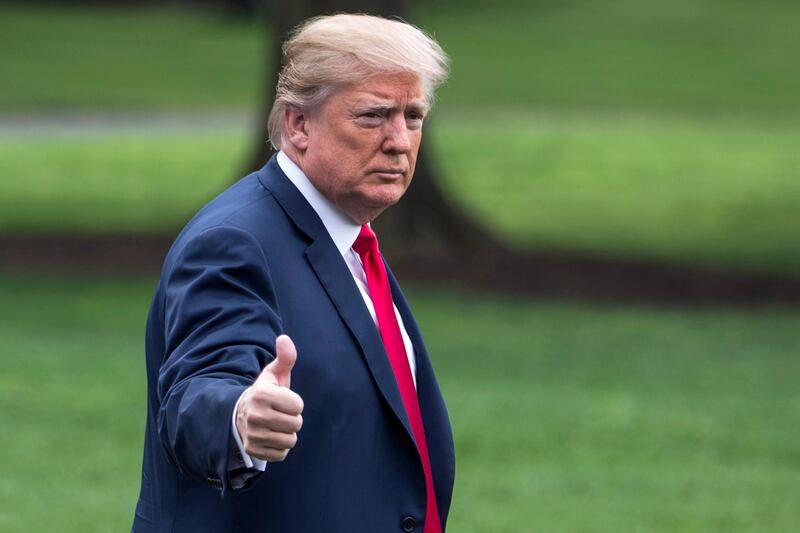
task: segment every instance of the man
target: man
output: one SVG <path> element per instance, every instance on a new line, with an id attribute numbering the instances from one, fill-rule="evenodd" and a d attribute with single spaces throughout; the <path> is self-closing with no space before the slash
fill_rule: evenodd
<path id="1" fill-rule="evenodd" d="M 174 532 L 379 533 L 395 531 L 443 532 L 454 481 L 454 452 L 448 417 L 421 335 L 401 290 L 382 259 L 369 223 L 404 194 L 412 178 L 423 125 L 436 88 L 447 76 L 447 57 L 433 39 L 406 23 L 362 15 L 337 15 L 312 19 L 298 29 L 284 47 L 284 61 L 269 122 L 271 141 L 280 151 L 265 167 L 241 180 L 203 208 L 182 231 L 166 258 L 147 323 L 148 410 L 141 490 L 132 530 L 136 532 Z"/>

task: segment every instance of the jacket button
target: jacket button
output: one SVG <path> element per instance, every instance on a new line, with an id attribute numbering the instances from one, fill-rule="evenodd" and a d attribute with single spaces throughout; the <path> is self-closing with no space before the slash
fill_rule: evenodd
<path id="1" fill-rule="evenodd" d="M 407 516 L 402 519 L 401 526 L 402 530 L 407 533 L 413 532 L 416 526 L 416 522 L 414 518 L 410 516 Z"/>

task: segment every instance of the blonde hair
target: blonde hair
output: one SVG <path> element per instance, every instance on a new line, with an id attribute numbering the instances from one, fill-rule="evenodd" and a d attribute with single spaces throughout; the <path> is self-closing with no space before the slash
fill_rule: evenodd
<path id="1" fill-rule="evenodd" d="M 271 143 L 275 149 L 280 149 L 283 131 L 284 110 L 288 104 L 306 111 L 314 109 L 338 88 L 377 74 L 401 72 L 408 72 L 419 76 L 429 105 L 433 103 L 435 89 L 444 82 L 448 74 L 449 58 L 433 38 L 418 28 L 406 22 L 362 14 L 337 14 L 308 19 L 296 28 L 283 46 L 283 67 L 279 75 L 274 102 L 268 120 L 268 129 Z"/>

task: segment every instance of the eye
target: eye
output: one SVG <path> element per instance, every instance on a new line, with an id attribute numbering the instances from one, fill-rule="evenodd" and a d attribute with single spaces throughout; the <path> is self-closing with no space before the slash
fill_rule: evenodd
<path id="1" fill-rule="evenodd" d="M 371 110 L 356 113 L 356 122 L 361 125 L 365 127 L 376 127 L 380 126 L 384 117 L 379 111 Z"/>
<path id="2" fill-rule="evenodd" d="M 424 119 L 424 115 L 420 113 L 415 112 L 411 112 L 406 115 L 406 121 L 409 128 L 413 129 L 417 129 L 421 127 Z"/>

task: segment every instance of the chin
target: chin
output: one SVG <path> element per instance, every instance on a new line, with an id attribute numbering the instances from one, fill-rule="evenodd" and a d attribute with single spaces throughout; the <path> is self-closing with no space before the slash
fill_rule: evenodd
<path id="1" fill-rule="evenodd" d="M 373 221 L 388 208 L 398 202 L 399 196 L 391 200 L 385 199 L 381 201 L 372 198 L 359 204 L 357 208 L 351 211 L 351 216 L 357 223 L 364 224 Z"/>
<path id="2" fill-rule="evenodd" d="M 373 218 L 389 207 L 399 202 L 406 190 L 406 187 L 394 184 L 389 186 L 385 185 L 377 187 L 372 187 L 366 190 L 362 190 L 350 197 L 348 204 L 356 212 L 373 214 Z"/>
<path id="3" fill-rule="evenodd" d="M 407 189 L 406 185 L 395 184 L 391 184 L 393 185 L 385 186 L 374 192 L 371 196 L 374 204 L 384 206 L 384 208 L 396 204 L 404 195 Z"/>
<path id="4" fill-rule="evenodd" d="M 398 203 L 402 195 L 394 195 L 392 196 L 388 196 L 382 197 L 378 199 L 374 199 L 370 204 L 371 208 L 376 211 L 382 211 Z"/>

